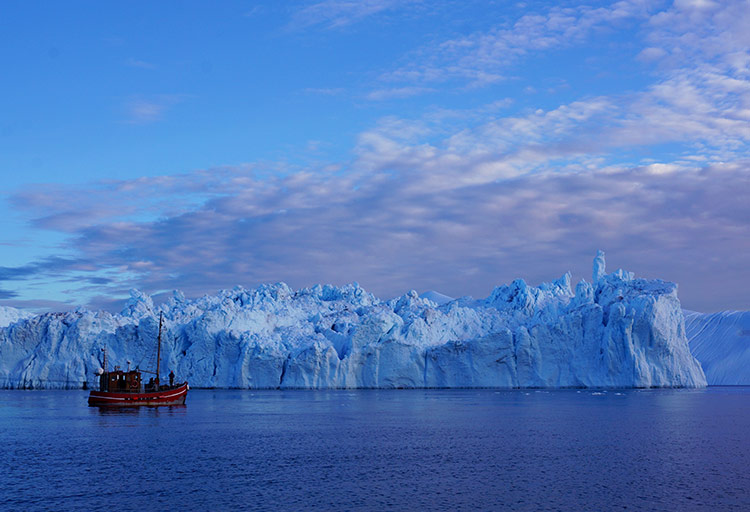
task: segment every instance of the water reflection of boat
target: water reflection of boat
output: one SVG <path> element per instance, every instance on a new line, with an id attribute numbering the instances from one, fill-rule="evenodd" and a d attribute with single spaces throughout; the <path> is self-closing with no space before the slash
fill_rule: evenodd
<path id="1" fill-rule="evenodd" d="M 186 398 L 189 387 L 187 382 L 179 383 L 174 383 L 174 375 L 171 371 L 169 384 L 161 384 L 159 371 L 161 338 L 163 316 L 160 314 L 155 377 L 144 384 L 141 377 L 142 371 L 138 369 L 123 371 L 116 366 L 113 371 L 107 371 L 106 350 L 104 354 L 103 369 L 100 369 L 100 389 L 97 391 L 91 390 L 88 400 L 89 406 L 134 406 L 181 405 L 185 403 Z"/>

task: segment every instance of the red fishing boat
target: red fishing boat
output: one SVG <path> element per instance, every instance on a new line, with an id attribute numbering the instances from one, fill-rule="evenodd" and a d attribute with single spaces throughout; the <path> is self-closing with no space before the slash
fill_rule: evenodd
<path id="1" fill-rule="evenodd" d="M 88 400 L 89 406 L 137 406 L 180 405 L 184 404 L 189 387 L 187 382 L 179 383 L 174 383 L 174 373 L 170 372 L 168 385 L 160 383 L 160 372 L 159 374 L 161 337 L 163 318 L 160 313 L 159 332 L 157 342 L 157 355 L 155 377 L 144 384 L 141 377 L 142 371 L 138 369 L 123 371 L 116 366 L 113 371 L 107 371 L 106 351 L 104 351 L 103 369 L 100 369 L 100 391 L 91 391 Z"/>

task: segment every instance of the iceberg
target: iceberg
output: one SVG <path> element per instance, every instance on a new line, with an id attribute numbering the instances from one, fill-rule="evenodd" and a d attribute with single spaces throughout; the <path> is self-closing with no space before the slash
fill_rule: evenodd
<path id="1" fill-rule="evenodd" d="M 750 385 L 750 311 L 728 311 L 710 314 L 706 314 L 685 310 L 686 333 L 688 338 L 691 351 L 700 362 L 704 370 L 709 385 Z"/>
<path id="2" fill-rule="evenodd" d="M 434 292 L 421 296 L 414 290 L 391 300 L 380 300 L 355 283 L 343 286 L 319 285 L 294 291 L 284 283 L 220 291 L 217 295 L 188 299 L 179 291 L 158 307 L 148 295 L 134 289 L 120 314 L 80 309 L 73 312 L 12 317 L 0 331 L 0 388 L 68 388 L 94 382 L 94 372 L 100 368 L 102 349 L 106 347 L 109 362 L 123 366 L 128 362 L 145 369 L 152 364 L 159 314 L 163 312 L 166 329 L 162 346 L 162 372 L 172 371 L 195 387 L 250 388 L 412 388 L 486 387 L 509 388 L 612 387 L 701 387 L 707 384 L 702 368 L 690 353 L 676 285 L 665 281 L 638 279 L 623 269 L 606 275 L 603 251 L 595 257 L 592 283 L 582 280 L 572 290 L 570 273 L 534 288 L 521 279 L 496 287 L 486 299 L 460 298 L 455 300 Z"/>

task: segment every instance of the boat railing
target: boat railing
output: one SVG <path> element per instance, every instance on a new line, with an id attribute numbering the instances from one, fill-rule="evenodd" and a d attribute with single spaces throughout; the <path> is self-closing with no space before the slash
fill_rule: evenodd
<path id="1" fill-rule="evenodd" d="M 136 394 L 153 393 L 174 390 L 179 388 L 186 384 L 186 382 L 180 382 L 173 385 L 164 384 L 159 386 L 158 389 L 154 385 L 150 386 L 146 384 L 141 383 L 140 388 L 114 389 L 108 392 L 115 393 Z"/>

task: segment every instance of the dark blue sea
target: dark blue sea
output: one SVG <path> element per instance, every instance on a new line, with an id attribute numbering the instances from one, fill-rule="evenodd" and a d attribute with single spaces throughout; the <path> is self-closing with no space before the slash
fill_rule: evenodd
<path id="1" fill-rule="evenodd" d="M 116 410 L 86 407 L 86 391 L 0 391 L 0 510 L 8 510 L 440 510 L 671 510 L 750 510 L 750 388 L 710 388 L 706 390 L 540 391 L 452 390 L 270 391 L 191 390 L 186 406 Z"/>

